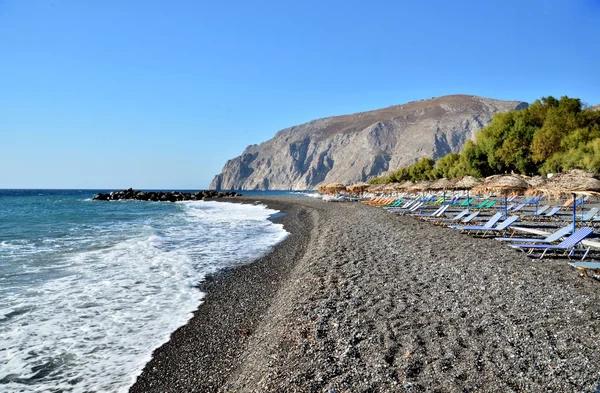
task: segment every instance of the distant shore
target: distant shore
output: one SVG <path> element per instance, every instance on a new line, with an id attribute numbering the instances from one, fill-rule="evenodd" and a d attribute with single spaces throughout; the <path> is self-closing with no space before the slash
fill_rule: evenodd
<path id="1" fill-rule="evenodd" d="M 385 392 L 544 391 L 566 392 L 595 391 L 600 377 L 600 336 L 597 331 L 600 318 L 600 287 L 596 281 L 582 278 L 562 260 L 535 261 L 494 241 L 473 238 L 408 217 L 397 217 L 382 210 L 355 203 L 328 203 L 310 198 L 250 197 L 230 201 L 252 203 L 257 200 L 288 214 L 279 219 L 291 234 L 269 254 L 254 263 L 217 274 L 202 286 L 207 296 L 191 321 L 173 333 L 171 340 L 156 351 L 130 392 L 290 392 Z"/>

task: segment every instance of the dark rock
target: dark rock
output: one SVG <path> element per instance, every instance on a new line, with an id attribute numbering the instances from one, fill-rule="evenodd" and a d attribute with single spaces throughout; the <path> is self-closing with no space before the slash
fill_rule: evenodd
<path id="1" fill-rule="evenodd" d="M 173 191 L 169 192 L 144 192 L 131 189 L 116 191 L 112 191 L 107 194 L 99 193 L 94 196 L 93 200 L 124 200 L 157 201 L 167 201 L 171 202 L 197 200 L 203 200 L 209 198 L 217 198 L 233 196 L 242 196 L 234 192 L 217 192 L 213 190 L 205 190 L 194 193 Z"/>

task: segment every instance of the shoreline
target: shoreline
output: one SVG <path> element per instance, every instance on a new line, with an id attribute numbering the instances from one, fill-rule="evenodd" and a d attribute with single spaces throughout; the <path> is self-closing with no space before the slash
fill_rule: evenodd
<path id="1" fill-rule="evenodd" d="M 583 279 L 564 260 L 536 261 L 491 239 L 477 239 L 409 217 L 401 217 L 357 203 L 328 203 L 308 198 L 249 197 L 226 201 L 252 203 L 256 200 L 287 214 L 279 219 L 290 235 L 269 254 L 250 264 L 221 272 L 203 288 L 208 294 L 188 324 L 175 331 L 168 343 L 157 349 L 130 392 L 281 392 L 425 392 L 596 391 L 600 386 L 600 334 L 600 288 L 595 280 Z"/>
<path id="2" fill-rule="evenodd" d="M 254 204 L 259 199 L 271 209 L 280 210 L 270 220 L 282 224 L 289 235 L 267 254 L 248 264 L 225 269 L 207 277 L 197 288 L 206 295 L 187 323 L 172 333 L 168 342 L 153 351 L 152 357 L 129 391 L 133 393 L 137 392 L 192 391 L 215 391 L 224 384 L 232 371 L 240 365 L 238 359 L 269 305 L 272 298 L 293 269 L 295 261 L 301 258 L 307 247 L 310 233 L 314 225 L 310 212 L 284 200 L 263 201 L 263 197 L 220 198 L 219 202 Z"/>

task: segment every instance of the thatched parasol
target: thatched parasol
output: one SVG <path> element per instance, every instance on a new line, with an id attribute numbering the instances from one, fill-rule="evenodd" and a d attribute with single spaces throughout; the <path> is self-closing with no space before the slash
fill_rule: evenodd
<path id="1" fill-rule="evenodd" d="M 399 185 L 400 187 L 400 183 L 389 183 L 384 186 L 383 191 L 388 192 L 394 192 L 400 190 Z"/>
<path id="2" fill-rule="evenodd" d="M 537 189 L 549 196 L 557 198 L 564 195 L 572 194 L 573 198 L 573 233 L 576 229 L 576 201 L 577 195 L 590 196 L 600 196 L 600 181 L 594 173 L 577 169 L 573 169 L 564 173 L 560 173 L 555 175 Z M 583 214 L 583 205 L 582 212 Z"/>
<path id="3" fill-rule="evenodd" d="M 319 185 L 318 187 L 318 191 L 322 193 L 335 193 L 346 190 L 346 188 L 343 184 L 339 183 L 331 183 L 329 184 L 323 185 Z"/>
<path id="4" fill-rule="evenodd" d="M 404 191 L 408 190 L 410 187 L 414 186 L 414 183 L 410 181 L 406 181 L 402 183 L 401 183 L 397 186 L 399 190 Z"/>
<path id="5" fill-rule="evenodd" d="M 387 185 L 388 184 L 378 184 L 376 185 L 371 185 L 368 190 L 370 191 L 368 192 L 379 192 L 383 190 Z"/>
<path id="6" fill-rule="evenodd" d="M 347 187 L 347 188 L 350 192 L 357 193 L 361 193 L 366 191 L 371 185 L 367 183 L 362 182 L 360 183 L 354 184 Z"/>
<path id="7" fill-rule="evenodd" d="M 467 210 L 470 214 L 470 205 L 471 203 L 469 193 L 472 188 L 482 183 L 480 179 L 467 175 L 461 179 L 456 182 L 453 187 L 454 190 L 467 190 Z"/>
<path id="8" fill-rule="evenodd" d="M 407 190 L 415 192 L 420 192 L 424 191 L 429 190 L 432 183 L 431 181 L 425 180 L 421 180 L 423 181 L 419 181 L 411 186 L 407 188 Z"/>
<path id="9" fill-rule="evenodd" d="M 442 178 L 437 180 L 436 180 L 430 185 L 430 189 L 433 190 L 445 190 L 452 189 L 456 182 L 455 180 L 451 180 L 446 178 Z"/>
<path id="10" fill-rule="evenodd" d="M 456 182 L 456 180 L 451 180 L 446 178 L 442 178 L 435 181 L 430 185 L 430 189 L 433 190 L 443 190 L 443 200 L 442 204 L 445 204 L 446 198 L 446 190 L 451 189 L 453 189 L 452 188 Z"/>
<path id="11" fill-rule="evenodd" d="M 511 192 L 518 191 L 525 191 L 529 186 L 519 175 L 493 175 L 485 179 L 483 183 L 472 188 L 472 192 L 480 193 L 495 192 L 499 192 L 505 195 Z"/>
<path id="12" fill-rule="evenodd" d="M 544 183 L 536 188 L 548 195 L 557 197 L 559 196 L 571 194 L 593 196 L 600 196 L 600 181 L 594 173 L 577 169 L 573 169 L 564 173 L 560 173 L 553 176 Z"/>
<path id="13" fill-rule="evenodd" d="M 540 176 L 530 177 L 524 178 L 525 182 L 527 183 L 529 187 L 525 192 L 525 195 L 529 197 L 534 196 L 539 196 L 543 193 L 539 190 L 544 186 L 547 181 L 547 178 Z"/>
<path id="14" fill-rule="evenodd" d="M 478 185 L 482 183 L 482 181 L 481 180 L 471 176 L 467 175 L 462 178 L 455 183 L 453 187 L 454 190 L 469 190 Z"/>
<path id="15" fill-rule="evenodd" d="M 496 192 L 500 192 L 501 196 L 504 196 L 504 219 L 507 219 L 507 195 L 512 192 L 524 192 L 529 186 L 519 175 L 494 175 L 485 179 L 483 183 L 473 188 L 471 192 L 479 193 Z"/>

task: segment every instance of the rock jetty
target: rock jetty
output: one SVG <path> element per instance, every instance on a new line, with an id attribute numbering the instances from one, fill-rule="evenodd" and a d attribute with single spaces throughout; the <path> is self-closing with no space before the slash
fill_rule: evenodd
<path id="1" fill-rule="evenodd" d="M 126 190 L 114 191 L 105 194 L 103 193 L 98 193 L 92 200 L 103 200 L 107 201 L 122 200 L 137 200 L 144 201 L 167 202 L 201 200 L 228 197 L 243 196 L 235 192 L 219 192 L 212 190 L 208 190 L 200 191 L 195 193 L 174 191 L 170 192 L 154 191 L 138 191 L 131 188 Z"/>

